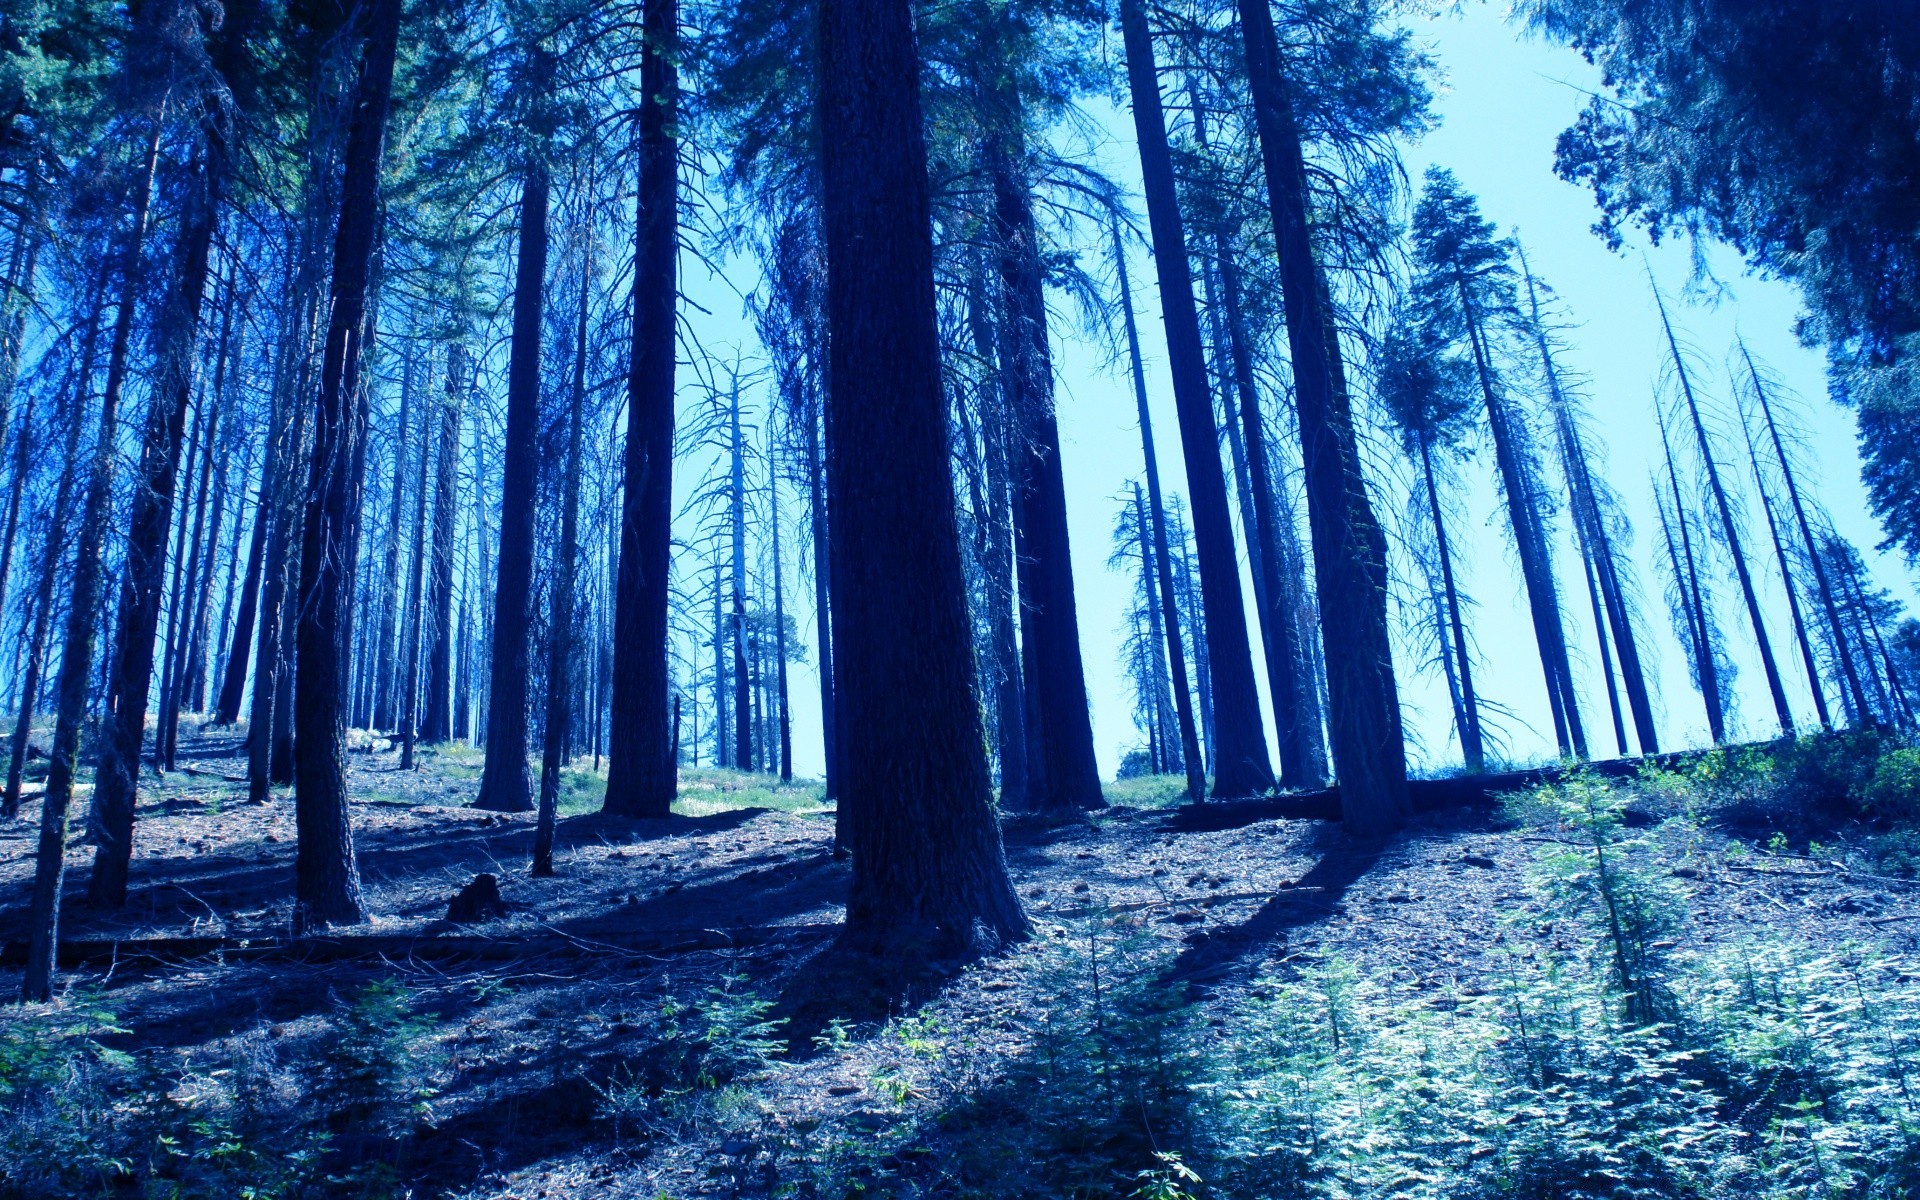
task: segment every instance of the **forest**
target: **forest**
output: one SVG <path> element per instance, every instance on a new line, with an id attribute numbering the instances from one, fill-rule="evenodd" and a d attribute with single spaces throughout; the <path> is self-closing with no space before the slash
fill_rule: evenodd
<path id="1" fill-rule="evenodd" d="M 0 1198 L 636 1197 L 1590 1200 L 1920 1198 L 1920 492 L 1920 15 L 1904 0 L 5 0 L 0 34 Z M 1512 61 L 1564 72 L 1530 93 Z"/>

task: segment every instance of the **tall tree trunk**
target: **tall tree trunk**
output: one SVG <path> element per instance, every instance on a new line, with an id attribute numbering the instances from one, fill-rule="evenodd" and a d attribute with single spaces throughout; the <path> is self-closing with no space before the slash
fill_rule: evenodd
<path id="1" fill-rule="evenodd" d="M 772 440 L 769 435 L 768 468 L 769 515 L 772 531 L 774 606 L 774 647 L 776 678 L 778 773 L 783 783 L 793 780 L 791 714 L 789 706 L 788 652 L 784 592 L 781 529 L 781 511 Z"/>
<path id="2" fill-rule="evenodd" d="M 269 530 L 273 522 L 274 498 L 278 488 L 280 445 L 281 406 L 276 403 L 270 417 L 254 518 L 250 535 L 246 572 L 241 585 L 237 619 L 230 635 L 215 716 L 215 724 L 231 725 L 237 722 L 245 692 L 249 654 L 255 639 L 255 619 L 259 610 Z"/>
<path id="3" fill-rule="evenodd" d="M 17 715 L 11 738 L 9 763 L 4 795 L 0 800 L 0 817 L 11 819 L 18 815 L 23 772 L 34 716 L 39 706 L 61 557 L 71 516 L 72 498 L 80 463 L 79 452 L 91 384 L 106 272 L 98 271 L 87 296 L 87 321 L 71 389 L 63 406 L 66 431 L 62 461 L 69 468 L 59 472 L 42 542 L 24 679 L 19 693 Z"/>
<path id="4" fill-rule="evenodd" d="M 330 311 L 323 358 L 302 537 L 294 714 L 299 747 L 295 783 L 297 850 L 293 928 L 297 935 L 366 920 L 350 823 L 344 759 L 345 728 L 341 700 L 350 625 L 346 605 L 355 563 L 349 555 L 355 481 L 352 465 L 354 443 L 366 435 L 356 414 L 363 345 L 373 320 L 367 302 L 378 233 L 381 172 L 400 17 L 401 0 L 367 0 L 361 10 L 366 28 L 345 154 L 333 264 Z"/>
<path id="5" fill-rule="evenodd" d="M 1224 339 L 1232 388 L 1236 397 L 1251 509 L 1245 527 L 1254 571 L 1264 654 L 1280 743 L 1282 787 L 1314 787 L 1325 782 L 1317 774 L 1326 761 L 1319 723 L 1306 700 L 1308 682 L 1301 676 L 1306 657 L 1298 644 L 1299 631 L 1289 602 L 1305 582 L 1284 578 L 1280 553 L 1281 534 L 1276 506 L 1276 481 L 1267 456 L 1267 441 L 1244 316 L 1239 271 L 1226 230 L 1216 222 L 1210 236 L 1220 285 L 1218 320 Z M 1208 145 L 1206 114 L 1195 94 L 1194 137 L 1204 153 Z"/>
<path id="6" fill-rule="evenodd" d="M 820 131 L 831 391 L 827 433 L 837 677 L 847 751 L 842 799 L 853 862 L 844 940 L 851 948 L 885 954 L 892 963 L 944 958 L 1024 935 L 1028 926 L 1008 876 L 990 798 L 955 515 L 934 297 L 929 185 L 912 10 L 904 0 L 823 0 L 820 6 Z"/>
<path id="7" fill-rule="evenodd" d="M 828 553 L 829 528 L 821 447 L 821 394 L 817 378 L 809 391 L 807 415 L 807 457 L 810 494 L 810 530 L 812 542 L 817 655 L 816 660 L 821 697 L 825 799 L 837 799 L 841 770 L 838 748 L 838 715 L 835 688 Z M 815 361 L 818 350 L 817 343 L 809 355 L 809 361 Z M 836 845 L 838 839 L 836 811 Z"/>
<path id="8" fill-rule="evenodd" d="M 582 411 L 585 407 L 589 286 L 592 272 L 591 259 L 583 253 L 572 387 L 569 408 L 560 541 L 556 549 L 550 622 L 548 688 L 536 831 L 530 873 L 537 877 L 552 875 L 559 784 L 570 728 L 571 667 L 574 655 L 573 620 L 582 437 Z"/>
<path id="9" fill-rule="evenodd" d="M 983 566 L 987 576 L 988 632 L 1000 780 L 999 802 L 1003 811 L 1019 811 L 1029 804 L 1028 748 L 1023 673 L 1014 614 L 1018 601 L 1011 526 L 1008 442 L 1013 430 L 1005 416 L 1006 395 L 995 349 L 994 323 L 989 311 L 988 288 L 984 268 L 976 261 L 971 267 L 966 307 L 973 347 L 982 364 L 987 403 L 1000 410 L 981 419 L 984 496 L 976 516 L 985 540 Z"/>
<path id="10" fill-rule="evenodd" d="M 38 187 L 29 182 L 11 248 L 4 301 L 0 301 L 0 449 L 5 447 L 23 342 L 27 313 L 32 309 L 39 252 L 44 240 L 37 200 Z M 31 402 L 15 435 L 15 462 L 3 532 L 0 536 L 0 615 L 5 613 L 5 602 L 11 573 L 19 513 L 31 458 Z"/>
<path id="11" fill-rule="evenodd" d="M 429 744 L 443 743 L 452 737 L 451 686 L 453 553 L 455 536 L 460 429 L 467 365 L 464 345 L 450 346 L 445 400 L 441 406 L 438 439 L 440 445 L 431 525 L 432 545 L 424 616 L 432 635 L 425 674 L 426 696 L 420 739 Z"/>
<path id="12" fill-rule="evenodd" d="M 159 321 L 156 379 L 142 444 L 140 467 L 127 524 L 126 560 L 122 572 L 114 660 L 89 828 L 96 852 L 88 887 L 89 904 L 113 909 L 125 904 L 140 762 L 149 698 L 173 504 L 186 419 L 193 392 L 193 358 L 226 172 L 226 128 L 220 104 L 209 104 L 178 235 L 173 277 Z"/>
<path id="13" fill-rule="evenodd" d="M 230 432 L 225 451 L 218 454 L 212 489 L 212 509 L 207 528 L 205 563 L 196 589 L 183 670 L 185 702 L 195 712 L 205 712 L 211 599 L 219 555 L 226 524 L 232 461 L 238 440 Z M 221 401 L 225 406 L 236 403 L 234 380 L 244 353 L 244 307 L 241 326 L 234 331 L 228 374 L 221 383 L 228 395 Z M 237 545 L 230 541 L 226 585 L 230 602 Z M 242 491 L 249 465 L 243 452 L 239 465 Z"/>
<path id="14" fill-rule="evenodd" d="M 1475 373 L 1483 399 L 1519 563 L 1561 756 L 1589 757 L 1573 683 L 1561 609 L 1539 503 L 1538 485 L 1532 458 L 1522 444 L 1516 416 L 1494 380 L 1491 359 L 1476 300 L 1462 282 L 1458 298 L 1465 317 Z"/>
<path id="15" fill-rule="evenodd" d="M 1238 0 L 1254 111 L 1278 253 L 1293 373 L 1330 700 L 1330 728 L 1345 824 L 1356 836 L 1374 837 L 1400 826 L 1408 811 L 1404 741 L 1387 626 L 1386 542 L 1367 496 L 1331 308 L 1314 249 L 1304 151 L 1266 0 Z"/>
<path id="16" fill-rule="evenodd" d="M 729 522 L 731 545 L 730 640 L 732 655 L 734 717 L 733 758 L 730 764 L 740 770 L 752 770 L 754 763 L 754 741 L 747 652 L 746 594 L 748 587 L 746 557 L 744 455 L 741 429 L 739 383 L 735 377 L 729 402 L 730 454 Z"/>
<path id="17" fill-rule="evenodd" d="M 1179 207 L 1153 48 L 1144 7 L 1138 0 L 1123 0 L 1120 9 L 1133 114 L 1142 165 L 1143 181 L 1196 540 L 1201 598 L 1205 611 L 1206 673 L 1212 698 L 1208 748 L 1216 797 L 1236 797 L 1264 793 L 1274 782 L 1258 700 L 1223 471 L 1221 467 L 1184 228 Z"/>
<path id="18" fill-rule="evenodd" d="M 1678 553 L 1675 549 L 1674 529 L 1665 530 L 1670 554 L 1692 634 L 1696 681 L 1707 711 L 1710 734 L 1715 745 L 1724 744 L 1726 739 L 1724 700 L 1713 649 L 1713 627 L 1708 616 L 1706 600 L 1693 551 L 1691 531 L 1678 481 L 1677 469 L 1663 413 L 1657 412 L 1677 531 Z"/>
<path id="19" fill-rule="evenodd" d="M 407 439 L 411 424 L 411 409 L 415 387 L 413 350 L 410 346 L 403 352 L 400 405 L 394 443 L 392 484 L 380 590 L 380 621 L 377 632 L 378 646 L 372 728 L 380 730 L 395 729 L 397 689 L 394 685 L 401 583 L 400 571 L 402 518 L 404 507 Z"/>
<path id="20" fill-rule="evenodd" d="M 1181 748 L 1180 760 L 1186 777 L 1188 802 L 1199 804 L 1205 797 L 1205 765 L 1200 748 L 1188 676 L 1185 648 L 1168 539 L 1165 508 L 1125 251 L 1116 221 L 1112 229 L 1122 311 L 1142 445 L 1158 602 L 1167 646 L 1167 656 Z"/>
<path id="21" fill-rule="evenodd" d="M 1745 344 L 1741 341 L 1740 349 L 1767 427 L 1770 442 L 1780 469 L 1801 541 L 1829 629 L 1833 632 L 1836 652 L 1848 696 L 1861 713 L 1867 710 L 1856 664 L 1840 633 L 1840 620 L 1827 570 L 1814 538 L 1812 529 L 1774 413 L 1773 406 Z"/>
<path id="22" fill-rule="evenodd" d="M 608 782 L 603 811 L 613 815 L 663 817 L 670 815 L 677 787 L 677 768 L 670 745 L 668 626 L 677 305 L 678 157 L 677 0 L 643 0 L 642 93 L 639 122 L 640 176 L 636 229 L 632 348 L 628 385 L 628 415 L 613 646 Z"/>
<path id="23" fill-rule="evenodd" d="M 538 419 L 550 184 L 545 165 L 529 164 L 523 190 L 508 392 L 506 440 L 503 462 L 500 539 L 492 648 L 489 723 L 485 763 L 475 808 L 518 813 L 535 807 L 529 770 L 528 690 L 534 515 L 537 498 Z"/>
<path id="24" fill-rule="evenodd" d="M 65 646 L 56 686 L 57 712 L 43 803 L 28 924 L 29 950 L 21 988 L 24 1001 L 50 1000 L 65 870 L 66 839 L 80 731 L 86 712 L 102 580 L 102 545 L 111 509 L 118 405 L 125 379 L 136 298 L 140 292 L 142 252 L 147 232 L 163 120 L 157 114 L 134 194 L 132 219 L 121 252 L 121 285 L 99 421 L 70 586 Z"/>
<path id="25" fill-rule="evenodd" d="M 1452 651 L 1456 657 L 1451 670 L 1460 693 L 1460 732 L 1465 769 L 1471 774 L 1479 774 L 1485 770 L 1484 741 L 1459 597 L 1429 441 L 1423 436 L 1419 444 L 1422 472 L 1428 506 L 1433 522 Z"/>
<path id="26" fill-rule="evenodd" d="M 1026 678 L 1028 745 L 1029 802 L 1044 810 L 1103 807 L 1081 652 L 1066 508 L 1066 496 L 1036 223 L 1028 183 L 1019 173 L 1022 148 L 1017 145 L 990 151 L 1003 308 L 1001 365 L 1013 430 L 1012 486 L 1016 558 L 1025 641 L 1034 670 Z"/>
<path id="27" fill-rule="evenodd" d="M 1793 715 L 1785 695 L 1783 684 L 1729 500 L 1723 485 L 1691 382 L 1663 301 L 1656 286 L 1654 291 L 1658 311 L 1709 484 L 1761 659 L 1764 674 L 1782 734 L 1791 735 L 1795 728 Z"/>
<path id="28" fill-rule="evenodd" d="M 403 633 L 399 672 L 400 770 L 412 770 L 415 765 L 415 750 L 420 728 L 420 682 L 424 637 L 424 615 L 422 600 L 425 585 L 427 541 L 425 530 L 428 469 L 431 458 L 431 446 L 426 435 L 427 421 L 424 411 L 421 417 L 413 494 L 412 551 L 405 602 L 402 614 Z"/>
<path id="29" fill-rule="evenodd" d="M 1788 601 L 1792 630 L 1801 652 L 1803 665 L 1822 730 L 1832 730 L 1832 720 L 1816 658 L 1805 621 L 1787 549 L 1761 467 L 1758 447 L 1753 437 L 1752 430 L 1743 411 L 1741 415 L 1741 426 L 1747 448 L 1756 488 Z"/>

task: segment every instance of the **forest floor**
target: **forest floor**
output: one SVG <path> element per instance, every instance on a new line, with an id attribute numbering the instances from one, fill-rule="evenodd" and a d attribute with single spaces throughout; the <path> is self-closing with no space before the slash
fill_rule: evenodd
<path id="1" fill-rule="evenodd" d="M 1036 931 L 1033 941 L 911 995 L 824 991 L 819 965 L 837 927 L 849 875 L 817 787 L 728 772 L 687 771 L 675 817 L 651 822 L 597 814 L 600 777 L 583 761 L 566 777 L 554 878 L 527 877 L 533 818 L 462 808 L 478 786 L 478 752 L 444 749 L 405 773 L 384 743 L 364 743 L 349 761 L 359 862 L 373 921 L 318 949 L 285 944 L 295 844 L 291 793 L 249 805 L 238 738 L 221 730 L 184 742 L 180 770 L 144 780 L 128 906 L 91 913 L 81 902 L 90 848 L 71 850 L 63 939 L 128 948 L 62 974 L 69 1010 L 113 1014 L 67 1032 L 148 1067 L 145 1086 L 173 1110 L 215 1105 L 234 1129 L 262 1111 L 323 1133 L 334 1154 L 362 1160 L 326 1194 L 497 1197 L 890 1194 L 1130 1194 L 1115 1172 L 1156 1162 L 1112 1143 L 1051 1148 L 1067 1159 L 1036 1166 L 1027 1093 L 1073 1021 L 1104 1019 L 1087 998 L 1148 973 L 1181 1014 L 1183 1055 L 1202 1060 L 1254 996 L 1343 963 L 1413 1004 L 1444 1012 L 1494 988 L 1517 943 L 1577 956 L 1588 934 L 1541 881 L 1544 862 L 1582 844 L 1566 822 L 1516 809 L 1427 814 L 1387 847 L 1353 845 L 1333 823 L 1246 819 L 1200 829 L 1176 807 L 1173 780 L 1116 784 L 1113 808 L 1064 820 L 1017 816 L 1003 824 L 1009 864 Z M 1622 819 L 1639 861 L 1685 911 L 1660 949 L 1703 956 L 1765 937 L 1817 948 L 1862 945 L 1898 958 L 1920 951 L 1920 885 L 1861 827 L 1811 830 L 1751 803 L 1702 812 L 1681 790 L 1635 790 Z M 23 938 L 36 826 L 26 819 L 0 825 L 0 944 Z M 322 1159 L 257 1133 L 249 1170 L 299 1196 Z M 496 875 L 507 909 L 474 925 L 447 922 L 448 901 L 481 872 Z M 225 939 L 213 954 L 153 939 Z M 18 963 L 8 960 L 0 991 L 18 988 Z"/>

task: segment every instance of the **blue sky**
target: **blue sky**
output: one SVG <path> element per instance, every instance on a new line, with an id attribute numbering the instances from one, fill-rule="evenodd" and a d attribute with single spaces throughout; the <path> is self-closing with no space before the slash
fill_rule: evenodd
<path id="1" fill-rule="evenodd" d="M 1791 328 L 1799 304 L 1791 287 L 1746 275 L 1735 255 L 1708 247 L 1705 263 L 1721 285 L 1710 300 L 1694 287 L 1691 249 L 1681 244 L 1611 253 L 1588 229 L 1597 216 L 1588 193 L 1552 174 L 1553 143 L 1598 84 L 1597 72 L 1573 52 L 1523 36 L 1493 5 L 1472 3 L 1459 12 L 1409 22 L 1441 66 L 1437 130 L 1404 149 L 1407 170 L 1416 181 L 1430 163 L 1451 167 L 1502 231 L 1522 235 L 1535 271 L 1557 291 L 1571 320 L 1567 365 L 1584 377 L 1595 442 L 1636 530 L 1631 556 L 1639 575 L 1642 641 L 1651 643 L 1663 742 L 1674 746 L 1705 741 L 1704 717 L 1667 618 L 1656 562 L 1657 534 L 1646 478 L 1659 449 L 1651 401 L 1666 361 L 1643 253 L 1703 374 L 1696 379 L 1711 409 L 1732 411 L 1725 362 L 1736 332 L 1798 395 L 1808 438 L 1809 489 L 1828 508 L 1839 530 L 1862 548 L 1882 584 L 1910 602 L 1912 579 L 1901 562 L 1872 550 L 1883 534 L 1865 509 L 1851 415 L 1826 401 L 1821 356 L 1797 343 Z M 1138 741 L 1117 653 L 1129 584 L 1105 566 L 1117 496 L 1142 472 L 1130 383 L 1104 347 L 1085 342 L 1065 317 L 1055 322 L 1058 404 L 1085 664 L 1103 776 L 1111 777 L 1123 748 Z M 1476 683 L 1512 715 L 1503 722 L 1507 754 L 1518 761 L 1552 754 L 1552 732 L 1519 577 L 1507 548 L 1485 454 L 1462 470 L 1465 506 L 1450 533 L 1463 544 L 1466 590 L 1478 600 Z M 1185 491 L 1151 265 L 1138 247 L 1131 265 L 1161 459 L 1170 491 Z M 1457 760 L 1443 683 L 1402 656 L 1398 672 L 1416 767 Z M 1562 528 L 1556 542 L 1584 711 L 1598 752 L 1612 744 L 1569 534 Z M 1718 599 L 1730 650 L 1739 669 L 1735 731 L 1755 736 L 1771 734 L 1773 718 L 1750 637 L 1729 584 Z M 1762 572 L 1765 610 L 1797 713 L 1810 725 L 1812 705 L 1789 639 L 1784 596 L 1770 563 Z M 1138 195 L 1138 159 L 1125 112 L 1095 112 L 1109 139 L 1094 149 L 1101 165 Z M 819 771 L 817 686 L 807 666 L 794 677 L 796 769 Z M 692 267 L 689 293 L 720 317 L 738 306 L 723 287 Z M 1384 518 L 1399 518 L 1398 485 L 1383 477 L 1375 497 Z M 1388 459 L 1392 449 L 1382 438 L 1372 454 Z"/>

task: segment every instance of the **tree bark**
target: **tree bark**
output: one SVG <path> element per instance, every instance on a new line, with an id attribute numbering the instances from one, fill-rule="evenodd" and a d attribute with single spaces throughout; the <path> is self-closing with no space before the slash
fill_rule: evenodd
<path id="1" fill-rule="evenodd" d="M 1142 445 L 1158 600 L 1167 646 L 1167 653 L 1189 803 L 1200 803 L 1205 797 L 1205 765 L 1200 748 L 1188 676 L 1181 616 L 1176 596 L 1163 497 L 1125 251 L 1116 222 L 1113 228 L 1116 268 L 1119 276 L 1121 304 Z"/>
<path id="2" fill-rule="evenodd" d="M 218 102 L 210 103 L 178 236 L 174 274 L 159 323 L 157 376 L 143 440 L 140 466 L 127 525 L 126 561 L 122 571 L 114 662 L 88 830 L 97 850 L 87 888 L 90 905 L 116 909 L 125 903 L 141 754 L 152 677 L 173 504 L 186 421 L 193 390 L 193 358 L 226 172 L 226 128 Z"/>
<path id="3" fill-rule="evenodd" d="M 1143 5 L 1137 0 L 1123 0 L 1120 11 L 1133 113 L 1142 166 L 1143 180 L 1187 478 L 1205 619 L 1212 717 L 1208 748 L 1216 797 L 1243 797 L 1268 791 L 1274 782 L 1259 706 L 1226 491 L 1194 297 L 1185 232 L 1179 208 L 1153 49 Z"/>
<path id="4" fill-rule="evenodd" d="M 121 285 L 96 440 L 71 580 L 64 652 L 56 687 L 57 713 L 45 788 L 28 922 L 29 951 L 21 988 L 24 1001 L 50 1000 L 64 878 L 69 811 L 81 725 L 85 720 L 102 580 L 101 545 L 111 510 L 118 404 L 124 386 L 135 304 L 140 289 L 143 246 L 147 232 L 163 121 L 157 115 L 134 194 L 132 219 L 121 253 Z"/>
<path id="5" fill-rule="evenodd" d="M 485 762 L 475 808 L 519 813 L 535 807 L 529 770 L 528 689 L 533 546 L 538 466 L 538 419 L 550 184 L 545 165 L 534 163 L 527 166 L 522 197 L 501 497 L 501 527 L 492 646 L 489 722 Z"/>
<path id="6" fill-rule="evenodd" d="M 1781 470 L 1788 498 L 1794 512 L 1796 524 L 1829 628 L 1834 632 L 1836 649 L 1848 695 L 1861 713 L 1867 710 L 1856 664 L 1840 633 L 1840 620 L 1825 564 L 1818 550 L 1804 504 L 1775 417 L 1771 401 L 1743 341 L 1740 348 L 1767 426 L 1770 441 Z"/>
<path id="7" fill-rule="evenodd" d="M 1027 923 L 1007 874 L 994 815 L 974 678 L 951 474 L 947 412 L 942 389 L 934 296 L 929 184 L 911 6 L 903 0 L 823 0 L 820 6 L 821 87 L 817 103 L 821 146 L 831 390 L 827 432 L 838 691 L 848 749 L 842 798 L 854 866 L 843 943 L 852 949 L 885 954 L 893 964 L 948 958 L 1025 935 Z"/>
<path id="8" fill-rule="evenodd" d="M 626 442 L 613 645 L 608 782 L 603 811 L 612 815 L 668 817 L 677 789 L 677 767 L 670 745 L 668 628 L 677 306 L 678 160 L 677 0 L 643 0 L 642 92 L 645 99 L 639 116 L 640 172 Z"/>
<path id="9" fill-rule="evenodd" d="M 367 301 L 378 236 L 381 174 L 402 0 L 364 0 L 366 29 L 344 158 L 340 210 L 334 249 L 330 310 L 323 357 L 302 538 L 299 603 L 295 614 L 298 662 L 294 701 L 298 753 L 295 769 L 297 848 L 293 929 L 296 935 L 366 920 L 350 823 L 344 759 L 345 723 L 341 696 L 349 647 L 351 575 L 356 565 L 349 552 L 356 480 L 352 468 L 354 443 L 366 435 L 358 415 L 359 371 L 372 318 Z"/>
<path id="10" fill-rule="evenodd" d="M 440 409 L 439 448 L 431 527 L 432 543 L 424 619 L 429 623 L 432 637 L 427 657 L 425 709 L 419 737 L 427 744 L 443 743 L 452 737 L 451 687 L 453 550 L 455 534 L 460 430 L 467 364 L 464 346 L 450 346 L 445 399 Z"/>
<path id="11" fill-rule="evenodd" d="M 1333 752 L 1347 828 L 1359 837 L 1374 837 L 1398 828 L 1408 813 L 1404 740 L 1387 626 L 1386 540 L 1371 507 L 1361 467 L 1332 312 L 1313 246 L 1306 164 L 1267 0 L 1239 0 L 1238 5 L 1271 216 L 1274 224 L 1296 396 L 1329 694 Z"/>
<path id="12" fill-rule="evenodd" d="M 573 621 L 582 434 L 582 411 L 585 406 L 589 287 L 592 271 L 591 260 L 583 253 L 572 387 L 569 408 L 560 544 L 556 548 L 550 624 L 548 687 L 538 813 L 530 874 L 539 877 L 552 875 L 559 784 L 570 728 L 571 667 L 574 655 Z"/>
<path id="13" fill-rule="evenodd" d="M 1765 677 L 1782 734 L 1792 736 L 1795 725 L 1734 517 L 1729 499 L 1723 486 L 1693 388 L 1662 298 L 1655 287 L 1656 304 L 1708 481 L 1759 652 Z"/>

